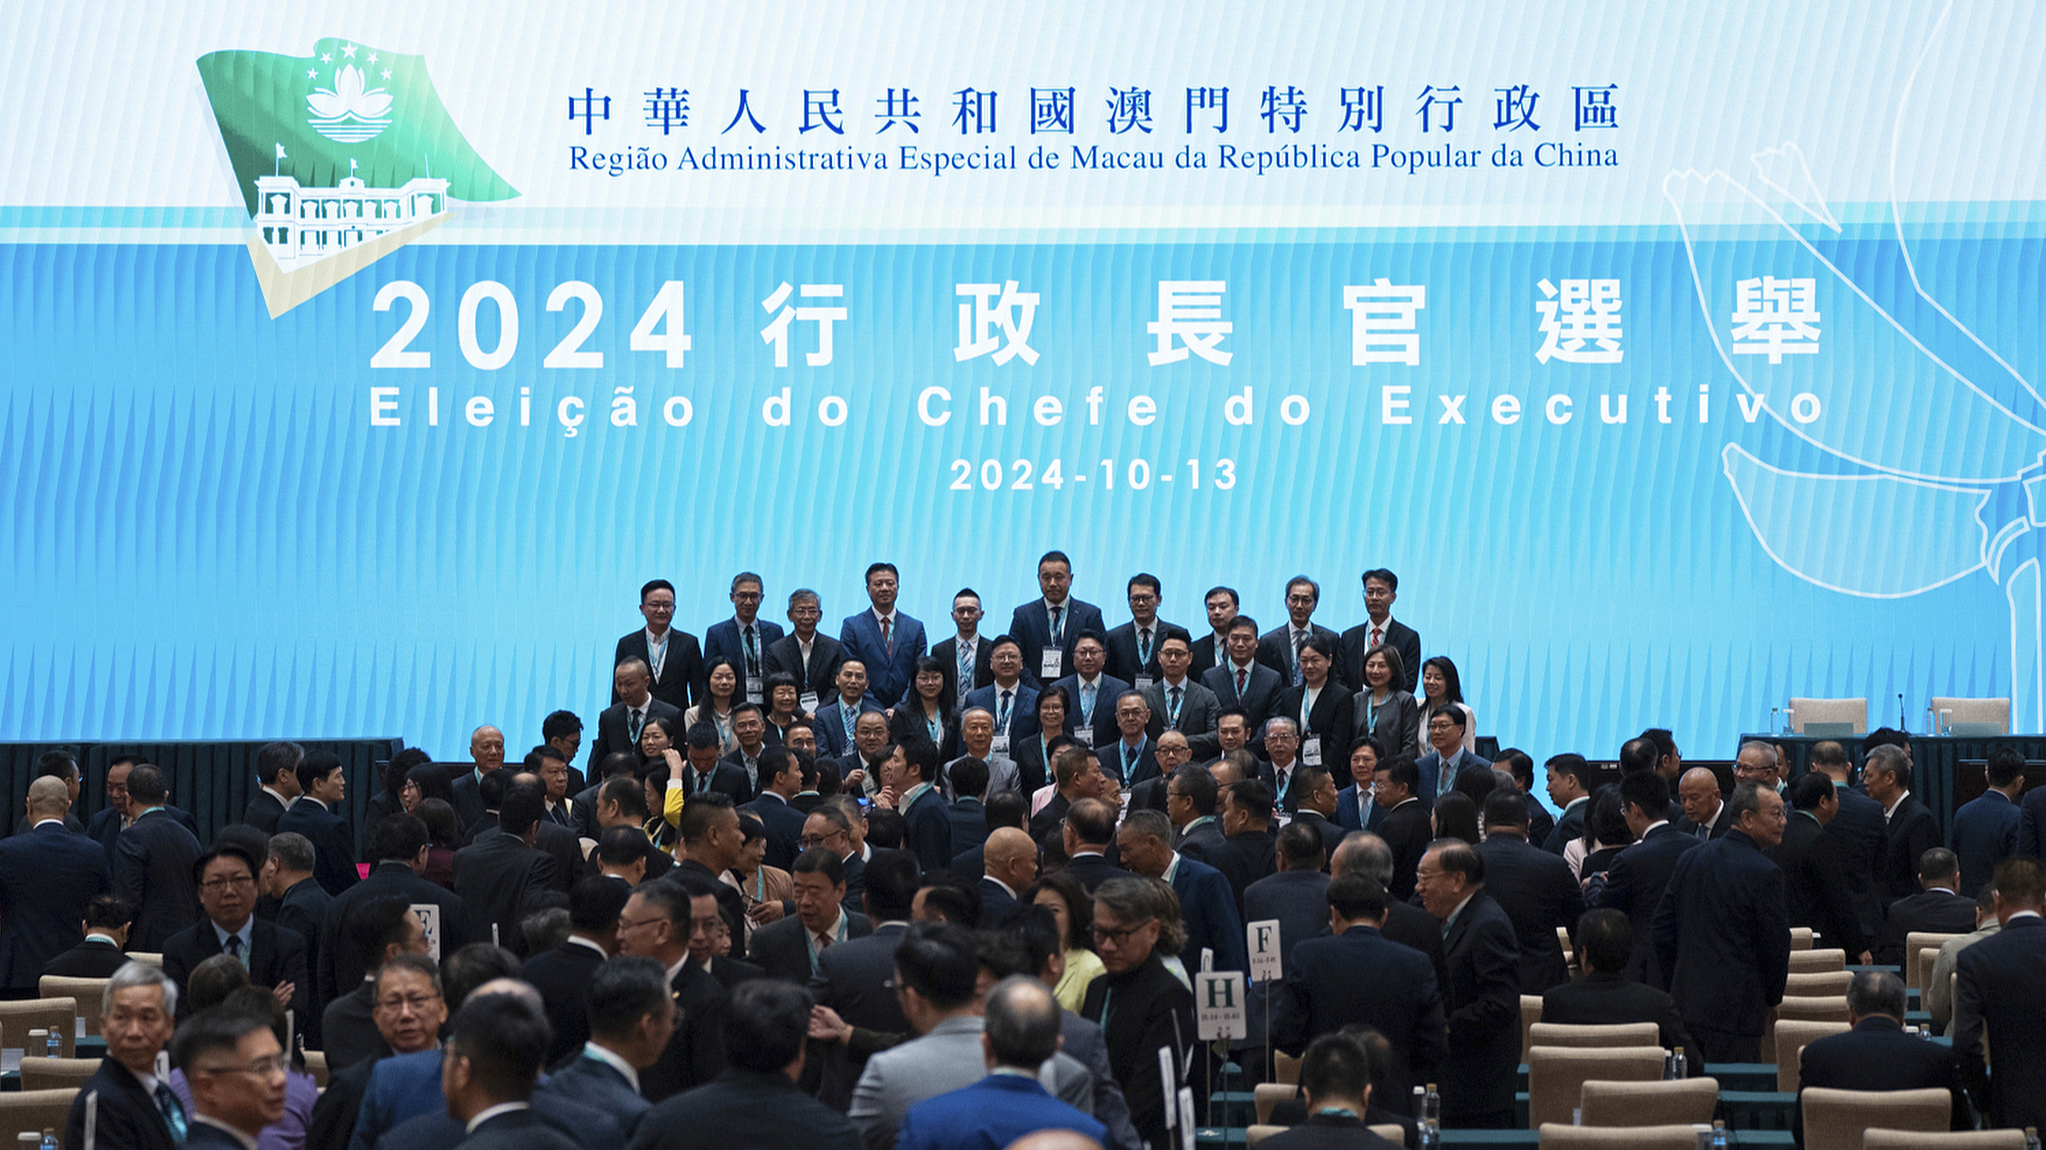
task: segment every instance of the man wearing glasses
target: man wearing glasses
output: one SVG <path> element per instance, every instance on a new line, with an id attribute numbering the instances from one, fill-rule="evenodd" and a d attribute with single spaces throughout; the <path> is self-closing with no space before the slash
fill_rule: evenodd
<path id="1" fill-rule="evenodd" d="M 729 596 L 734 608 L 734 616 L 714 625 L 706 632 L 703 649 L 706 666 L 724 657 L 742 672 L 741 686 L 747 701 L 763 704 L 768 702 L 764 693 L 765 658 L 768 647 L 784 637 L 784 629 L 776 623 L 757 618 L 763 599 L 763 583 L 760 576 L 751 572 L 742 572 L 733 578 Z"/>
<path id="2" fill-rule="evenodd" d="M 221 953 L 236 957 L 249 969 L 251 985 L 271 988 L 278 1001 L 301 1018 L 307 1017 L 309 990 L 306 968 L 306 941 L 300 933 L 255 918 L 256 868 L 248 854 L 237 847 L 222 845 L 200 856 L 194 868 L 203 914 L 201 921 L 167 938 L 162 952 L 164 973 L 183 990 L 190 974 L 205 960 Z"/>
<path id="3" fill-rule="evenodd" d="M 172 1049 L 173 1059 L 184 1071 L 194 1100 L 184 1146 L 191 1148 L 220 1148 L 224 1150 L 248 1150 L 261 1130 L 283 1118 L 287 1085 L 286 1058 L 268 1021 L 254 1014 L 226 1007 L 216 1007 L 199 1014 L 178 1030 Z"/>
<path id="4" fill-rule="evenodd" d="M 373 985 L 372 1017 L 378 1032 L 393 1056 L 414 1054 L 439 1048 L 439 1032 L 447 1017 L 437 964 L 427 955 L 408 952 L 392 955 L 379 969 Z M 374 1068 L 383 1058 L 370 1057 L 333 1072 L 315 1107 L 308 1129 L 307 1145 L 316 1147 L 347 1146 Z"/>
<path id="5" fill-rule="evenodd" d="M 677 597 L 672 582 L 657 578 L 643 585 L 639 609 L 647 625 L 618 639 L 613 660 L 614 668 L 630 659 L 644 660 L 651 671 L 653 697 L 681 711 L 706 696 L 707 672 L 700 645 L 693 635 L 673 627 Z M 616 684 L 611 702 L 621 701 Z"/>

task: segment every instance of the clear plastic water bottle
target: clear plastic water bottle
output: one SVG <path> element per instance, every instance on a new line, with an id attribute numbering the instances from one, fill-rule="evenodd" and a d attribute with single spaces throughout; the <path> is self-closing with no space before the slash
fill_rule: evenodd
<path id="1" fill-rule="evenodd" d="M 62 1043 L 60 1031 L 54 1028 L 48 1031 L 46 1041 L 47 1057 L 54 1059 L 62 1057 Z"/>
<path id="2" fill-rule="evenodd" d="M 1730 1144 L 1728 1134 L 1723 1120 L 1714 1120 L 1709 1145 L 1714 1150 L 1727 1150 Z"/>
<path id="3" fill-rule="evenodd" d="M 2036 1127 L 2026 1127 L 2024 1132 L 2027 1150 L 2041 1150 L 2041 1142 Z"/>
<path id="4" fill-rule="evenodd" d="M 59 1141 L 57 1133 L 54 1128 L 45 1128 L 42 1134 L 40 1145 L 40 1150 L 59 1150 Z"/>
<path id="5" fill-rule="evenodd" d="M 1683 1047 L 1672 1050 L 1673 1080 L 1683 1080 L 1687 1078 L 1688 1072 L 1687 1058 Z"/>
<path id="6" fill-rule="evenodd" d="M 1420 1143 L 1425 1148 L 1440 1147 L 1440 1128 L 1441 1102 L 1437 1084 L 1427 1083 L 1422 1099 L 1419 1113 Z"/>

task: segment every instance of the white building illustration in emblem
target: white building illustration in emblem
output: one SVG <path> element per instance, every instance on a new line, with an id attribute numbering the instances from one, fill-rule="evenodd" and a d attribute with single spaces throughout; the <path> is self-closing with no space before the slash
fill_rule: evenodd
<path id="1" fill-rule="evenodd" d="M 385 234 L 427 220 L 447 210 L 448 179 L 416 176 L 397 188 L 372 187 L 351 174 L 332 188 L 304 188 L 294 176 L 274 175 L 255 179 L 260 202 L 253 222 L 274 258 L 284 271 L 377 239 Z"/>

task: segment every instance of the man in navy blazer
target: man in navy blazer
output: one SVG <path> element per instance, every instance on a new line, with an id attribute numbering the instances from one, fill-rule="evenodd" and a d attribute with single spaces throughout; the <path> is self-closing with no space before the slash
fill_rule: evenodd
<path id="1" fill-rule="evenodd" d="M 811 725 L 817 734 L 820 757 L 841 757 L 853 749 L 859 716 L 868 713 L 882 714 L 882 738 L 886 738 L 886 718 L 883 708 L 869 689 L 870 682 L 865 664 L 857 658 L 847 657 L 839 663 L 834 685 L 836 694 L 821 704 Z"/>
<path id="2" fill-rule="evenodd" d="M 1203 950 L 1212 952 L 1214 970 L 1247 970 L 1246 940 L 1235 897 L 1227 879 L 1211 866 L 1180 855 L 1170 847 L 1174 829 L 1161 812 L 1146 810 L 1129 813 L 1116 834 L 1121 861 L 1133 873 L 1167 882 L 1177 894 L 1188 939 L 1179 956 L 1190 972 L 1200 970 Z"/>
<path id="3" fill-rule="evenodd" d="M 1060 1050 L 1061 1012 L 1057 1002 L 1043 983 L 1024 975 L 1013 975 L 995 984 L 987 994 L 981 1047 L 989 1074 L 973 1085 L 926 1099 L 910 1107 L 896 1131 L 897 1150 L 956 1150 L 963 1147 L 1003 1147 L 1041 1130 L 1068 1130 L 1103 1145 L 1109 1144 L 1104 1123 L 1051 1095 L 1038 1080 L 1039 1068 Z"/>
<path id="4" fill-rule="evenodd" d="M 1228 642 L 1229 656 L 1223 665 L 1210 668 L 1202 673 L 1201 682 L 1215 694 L 1221 711 L 1240 709 L 1245 713 L 1249 730 L 1254 733 L 1261 729 L 1286 681 L 1279 672 L 1257 660 L 1258 640 L 1255 621 L 1239 615 L 1231 625 Z"/>
<path id="5" fill-rule="evenodd" d="M 866 667 L 872 696 L 889 706 L 907 695 L 917 659 L 926 654 L 928 647 L 923 623 L 896 608 L 899 578 L 895 565 L 879 561 L 869 566 L 866 573 L 866 588 L 871 608 L 844 619 L 839 638 L 847 659 L 859 659 Z"/>
<path id="6" fill-rule="evenodd" d="M 1392 685 L 1412 694 L 1416 690 L 1422 659 L 1420 638 L 1417 631 L 1393 619 L 1390 610 L 1397 597 L 1397 576 L 1387 568 L 1376 568 L 1365 572 L 1361 578 L 1368 619 L 1341 634 L 1336 672 L 1340 681 L 1354 691 L 1364 689 L 1363 662 L 1369 651 L 1380 646 L 1390 647 L 1399 653 L 1403 678 Z"/>
<path id="7" fill-rule="evenodd" d="M 998 743 L 1006 738 L 1012 754 L 1026 738 L 1037 737 L 1036 713 L 1039 691 L 1025 677 L 1021 643 L 1013 637 L 1004 635 L 990 643 L 991 682 L 970 692 L 965 698 L 960 711 L 978 707 L 987 710 L 995 719 L 995 737 Z"/>
<path id="8" fill-rule="evenodd" d="M 1857 971 L 1845 993 L 1851 1030 L 1811 1041 L 1800 1053 L 1799 1102 L 1793 1128 L 1799 1145 L 1803 1145 L 1802 1094 L 1808 1088 L 1884 1091 L 1936 1088 L 1951 1092 L 1950 1130 L 1966 1130 L 1974 1128 L 1952 1048 L 1922 1041 L 1903 1032 L 1907 993 L 1900 977 L 1886 971 Z"/>
<path id="9" fill-rule="evenodd" d="M 1986 762 L 1985 792 L 1955 812 L 1952 836 L 1954 850 L 1959 857 L 1961 870 L 1959 893 L 1973 899 L 2003 859 L 2017 854 L 2022 811 L 2017 801 L 2024 785 L 2022 753 L 2012 746 L 2000 745 L 1991 749 Z"/>
<path id="10" fill-rule="evenodd" d="M 83 943 L 82 923 L 90 900 L 113 889 L 103 848 L 87 836 L 67 829 L 63 820 L 70 806 L 68 786 L 62 779 L 44 776 L 30 783 L 26 805 L 30 832 L 0 840 L 0 989 L 22 997 L 33 997 L 42 970 L 53 958 Z"/>
<path id="11" fill-rule="evenodd" d="M 1421 789 L 1416 795 L 1432 807 L 1435 801 L 1455 788 L 1458 778 L 1468 771 L 1482 771 L 1489 775 L 1492 769 L 1489 761 L 1464 748 L 1463 743 L 1467 722 L 1467 715 L 1458 707 L 1450 706 L 1438 711 L 1428 719 L 1427 734 L 1432 750 L 1417 760 Z M 1400 753 L 1397 748 L 1391 748 L 1392 753 Z"/>
<path id="12" fill-rule="evenodd" d="M 1485 889 L 1512 921 L 1519 952 L 1520 993 L 1536 996 L 1569 980 L 1569 969 L 1557 937 L 1557 928 L 1573 928 L 1583 910 L 1582 890 L 1567 862 L 1529 843 L 1525 804 L 1516 789 L 1498 789 L 1488 796 L 1483 808 L 1484 840 L 1476 847 L 1485 867 Z"/>
<path id="13" fill-rule="evenodd" d="M 1620 783 L 1624 817 L 1637 841 L 1622 851 L 1607 871 L 1603 885 L 1594 884 L 1584 897 L 1587 908 L 1610 908 L 1626 913 L 1630 922 L 1631 953 L 1624 967 L 1624 977 L 1656 987 L 1667 987 L 1668 981 L 1658 961 L 1653 941 L 1655 915 L 1679 858 L 1702 842 L 1667 821 L 1668 785 L 1661 775 L 1651 770 L 1624 776 Z"/>
<path id="14" fill-rule="evenodd" d="M 122 756 L 108 765 L 105 786 L 108 805 L 93 815 L 86 825 L 85 833 L 103 846 L 109 868 L 116 867 L 118 838 L 143 808 L 131 802 L 126 783 L 133 768 L 143 764 L 140 758 L 133 756 Z M 198 834 L 196 822 L 189 813 L 168 802 L 168 784 L 166 779 L 165 799 L 160 808 L 196 838 Z"/>
<path id="15" fill-rule="evenodd" d="M 892 794 L 893 802 L 903 813 L 906 825 L 904 848 L 915 855 L 925 875 L 947 870 L 955 853 L 951 848 L 951 817 L 943 793 L 936 787 L 937 749 L 923 742 L 901 746 L 883 765 L 881 783 Z M 884 801 L 891 797 L 884 792 Z"/>
<path id="16" fill-rule="evenodd" d="M 1191 636 L 1185 627 L 1160 620 L 1157 613 L 1162 599 L 1162 586 L 1156 576 L 1140 572 L 1128 581 L 1126 589 L 1132 620 L 1109 631 L 1105 637 L 1109 673 L 1135 685 L 1140 678 L 1154 683 L 1161 677 L 1160 646 L 1166 637 L 1177 637 L 1186 641 L 1191 652 Z"/>
<path id="17" fill-rule="evenodd" d="M 1976 1106 L 1994 1127 L 2046 1126 L 2046 918 L 2046 873 L 2035 859 L 2010 859 L 1997 869 L 1995 907 L 2001 930 L 1960 950 L 1957 959 L 1952 1034 L 1963 1077 Z M 1985 1065 L 1986 1043 L 1993 1036 L 1995 1073 Z"/>
<path id="18" fill-rule="evenodd" d="M 1624 977 L 1620 972 L 1627 963 L 1635 941 L 1629 924 L 1620 911 L 1605 908 L 1588 911 L 1572 926 L 1583 977 L 1575 982 L 1565 981 L 1542 994 L 1542 1020 L 1567 1025 L 1609 1025 L 1651 1022 L 1658 1026 L 1657 1044 L 1667 1049 L 1684 1048 L 1690 1069 L 1702 1068 L 1704 1055 L 1690 1038 L 1674 1000 L 1663 990 Z"/>
<path id="19" fill-rule="evenodd" d="M 1035 686 L 1075 673 L 1072 649 L 1073 641 L 1085 630 L 1101 635 L 1107 631 L 1099 607 L 1071 597 L 1072 571 L 1069 558 L 1062 551 L 1048 551 L 1038 562 L 1037 573 L 1042 597 L 1014 609 L 1007 634 L 1018 642 L 1023 659 L 1022 671 L 1025 681 Z M 1048 662 L 1045 655 L 1047 649 L 1056 653 L 1054 661 Z"/>
<path id="20" fill-rule="evenodd" d="M 1884 902 L 1878 895 L 1873 877 L 1888 834 L 1882 806 L 1850 785 L 1852 766 L 1842 745 L 1830 740 L 1814 745 L 1809 766 L 1827 775 L 1834 783 L 1839 810 L 1825 832 L 1838 843 L 1855 916 L 1865 938 L 1875 938 L 1882 919 Z M 2021 841 L 2018 853 L 2024 854 Z"/>
<path id="21" fill-rule="evenodd" d="M 815 765 L 805 768 L 804 760 L 781 745 L 765 748 L 760 757 L 762 787 L 760 795 L 742 809 L 753 813 L 759 818 L 768 841 L 766 864 L 786 870 L 800 851 L 800 841 L 807 816 L 793 807 L 790 802 L 797 794 L 816 785 Z"/>
<path id="22" fill-rule="evenodd" d="M 1410 1106 L 1412 1086 L 1437 1080 L 1448 1059 L 1444 1007 L 1433 965 L 1425 954 L 1387 939 L 1381 932 L 1390 903 L 1383 887 L 1358 873 L 1336 877 L 1328 886 L 1330 937 L 1303 939 L 1285 959 L 1284 989 L 1272 1038 L 1277 1049 L 1297 1057 L 1313 1039 L 1356 1023 L 1374 1028 L 1392 1044 L 1393 1058 L 1375 1092 L 1382 1105 L 1404 1113 Z M 1374 971 L 1373 977 L 1360 978 L 1358 971 Z"/>
<path id="23" fill-rule="evenodd" d="M 733 578 L 729 595 L 735 612 L 733 617 L 712 625 L 706 633 L 703 645 L 705 667 L 723 657 L 739 670 L 748 701 L 765 704 L 768 700 L 763 697 L 766 655 L 769 647 L 784 636 L 784 630 L 777 624 L 757 617 L 763 598 L 763 585 L 760 576 L 751 572 L 742 572 Z"/>
<path id="24" fill-rule="evenodd" d="M 1320 836 L 1311 828 L 1294 823 L 1282 829 L 1276 839 L 1276 872 L 1254 883 L 1245 891 L 1243 917 L 1246 924 L 1276 920 L 1279 924 L 1281 979 L 1252 982 L 1247 998 L 1247 1029 L 1251 1035 L 1262 1035 L 1277 1016 L 1285 975 L 1292 970 L 1292 955 L 1300 942 L 1326 934 L 1329 928 L 1327 895 L 1330 879 L 1323 869 L 1327 859 Z"/>
<path id="25" fill-rule="evenodd" d="M 130 809 L 136 811 L 133 822 L 120 833 L 112 872 L 117 891 L 136 912 L 128 942 L 133 951 L 161 952 L 166 939 L 199 919 L 200 906 L 193 868 L 201 852 L 197 838 L 163 809 L 167 794 L 161 771 L 152 765 L 136 765 L 127 780 Z"/>
<path id="26" fill-rule="evenodd" d="M 300 798 L 278 818 L 277 832 L 300 834 L 314 845 L 314 877 L 328 894 L 338 896 L 361 880 L 356 865 L 354 833 L 347 821 L 333 811 L 345 798 L 346 775 L 337 757 L 332 752 L 316 751 L 304 756 L 297 769 L 301 790 Z"/>
<path id="27" fill-rule="evenodd" d="M 647 625 L 618 639 L 611 665 L 615 667 L 631 658 L 645 660 L 651 672 L 653 696 L 680 710 L 686 710 L 693 701 L 704 699 L 707 688 L 707 671 L 698 639 L 686 631 L 673 626 L 677 601 L 673 585 L 665 579 L 653 579 L 642 586 L 639 609 Z M 622 700 L 615 684 L 611 703 Z"/>
<path id="28" fill-rule="evenodd" d="M 1710 1062 L 1756 1062 L 1768 1014 L 1781 1000 L 1789 966 L 1789 913 L 1783 872 L 1762 852 L 1780 842 L 1787 821 L 1782 799 L 1774 790 L 1743 781 L 1729 800 L 1734 827 L 1726 835 L 1681 854 L 1655 916 L 1653 931 L 1658 960 L 1690 1032 Z"/>
<path id="29" fill-rule="evenodd" d="M 1311 618 L 1318 604 L 1319 592 L 1318 582 L 1304 575 L 1297 575 L 1287 583 L 1285 597 L 1289 621 L 1260 636 L 1256 652 L 1257 661 L 1279 673 L 1282 687 L 1298 685 L 1302 681 L 1297 660 L 1297 653 L 1306 636 L 1316 634 L 1324 636 L 1333 651 L 1340 643 L 1340 635 L 1331 629 L 1312 622 Z"/>
<path id="30" fill-rule="evenodd" d="M 1127 682 L 1106 673 L 1106 650 L 1101 633 L 1087 630 L 1071 639 L 1069 655 L 1076 671 L 1052 684 L 1064 689 L 1071 706 L 1069 723 L 1076 736 L 1093 746 L 1113 741 L 1117 733 L 1115 710 L 1116 701 L 1133 687 Z"/>

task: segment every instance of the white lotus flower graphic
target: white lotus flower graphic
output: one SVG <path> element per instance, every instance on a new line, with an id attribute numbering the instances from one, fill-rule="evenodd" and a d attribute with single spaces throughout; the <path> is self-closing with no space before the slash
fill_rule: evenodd
<path id="1" fill-rule="evenodd" d="M 338 142 L 357 143 L 373 138 L 389 124 L 393 97 L 381 88 L 369 88 L 364 72 L 356 65 L 348 64 L 336 71 L 332 88 L 320 88 L 308 94 L 309 124 L 325 136 Z"/>

